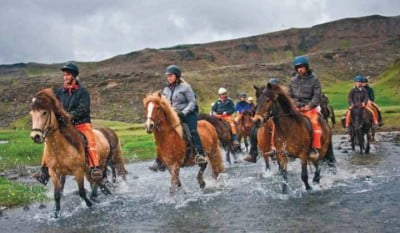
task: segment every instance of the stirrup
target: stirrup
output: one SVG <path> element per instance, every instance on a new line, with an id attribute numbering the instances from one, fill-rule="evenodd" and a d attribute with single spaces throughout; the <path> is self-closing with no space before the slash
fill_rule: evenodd
<path id="1" fill-rule="evenodd" d="M 309 158 L 315 160 L 319 159 L 319 153 L 317 149 L 315 148 L 313 148 L 309 154 Z"/>
<path id="2" fill-rule="evenodd" d="M 195 156 L 195 163 L 198 164 L 202 164 L 207 163 L 207 160 L 204 155 L 198 154 Z"/>

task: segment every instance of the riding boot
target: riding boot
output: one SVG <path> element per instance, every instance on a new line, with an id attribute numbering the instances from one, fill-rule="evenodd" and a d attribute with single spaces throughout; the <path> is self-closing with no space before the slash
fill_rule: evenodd
<path id="1" fill-rule="evenodd" d="M 101 180 L 103 177 L 103 173 L 98 166 L 94 166 L 96 167 L 90 167 L 89 169 L 89 173 L 92 179 L 95 180 Z"/>
<path id="2" fill-rule="evenodd" d="M 238 138 L 236 134 L 233 134 L 232 136 L 232 140 L 235 147 L 239 147 L 240 145 L 239 140 L 238 142 Z"/>
<path id="3" fill-rule="evenodd" d="M 207 163 L 207 158 L 206 160 L 205 156 L 201 142 L 200 138 L 196 130 L 191 130 L 190 134 L 191 134 L 192 143 L 194 146 L 197 152 L 195 156 L 195 163 L 198 164 L 202 164 Z"/>
<path id="4" fill-rule="evenodd" d="M 166 168 L 158 158 L 156 158 L 156 159 L 152 165 L 153 166 L 148 167 L 151 171 L 155 172 L 159 171 L 163 172 L 167 169 Z"/>
<path id="5" fill-rule="evenodd" d="M 314 148 L 312 148 L 309 154 L 309 158 L 315 160 L 319 159 L 319 153 L 318 149 Z"/>
<path id="6" fill-rule="evenodd" d="M 32 177 L 36 179 L 39 182 L 44 185 L 47 185 L 48 182 L 50 177 L 48 169 L 48 167 L 44 166 L 42 166 L 40 170 L 32 174 Z"/>

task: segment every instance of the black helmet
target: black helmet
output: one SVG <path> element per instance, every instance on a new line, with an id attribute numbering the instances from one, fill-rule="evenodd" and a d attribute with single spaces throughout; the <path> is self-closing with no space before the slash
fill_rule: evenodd
<path id="1" fill-rule="evenodd" d="M 280 80 L 279 78 L 273 77 L 274 78 L 270 78 L 268 81 L 268 84 L 279 85 L 281 81 Z"/>
<path id="2" fill-rule="evenodd" d="M 71 73 L 74 77 L 77 77 L 79 74 L 79 69 L 77 65 L 75 63 L 71 62 L 68 62 L 61 67 L 61 71 L 67 71 Z"/>
<path id="3" fill-rule="evenodd" d="M 247 94 L 245 92 L 241 92 L 239 96 L 240 98 L 243 97 L 247 97 Z"/>
<path id="4" fill-rule="evenodd" d="M 166 75 L 170 74 L 174 74 L 178 77 L 176 78 L 180 78 L 181 74 L 181 71 L 179 66 L 175 65 L 171 65 L 167 67 L 166 71 Z"/>

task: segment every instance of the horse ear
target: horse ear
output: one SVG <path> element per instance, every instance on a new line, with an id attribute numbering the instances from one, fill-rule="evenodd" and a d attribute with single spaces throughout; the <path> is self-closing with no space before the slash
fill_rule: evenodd
<path id="1" fill-rule="evenodd" d="M 160 90 L 158 93 L 159 98 L 160 97 L 161 99 L 162 94 Z"/>
<path id="2" fill-rule="evenodd" d="M 253 86 L 256 91 L 260 90 L 258 89 L 260 88 L 255 85 L 253 85 Z"/>

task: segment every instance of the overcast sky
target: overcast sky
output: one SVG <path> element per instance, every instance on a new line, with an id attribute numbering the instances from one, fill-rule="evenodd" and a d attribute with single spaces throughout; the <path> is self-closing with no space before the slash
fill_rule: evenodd
<path id="1" fill-rule="evenodd" d="M 146 48 L 155 48 L 170 47 L 178 44 L 199 43 L 238 38 L 286 29 L 293 27 L 307 27 L 341 18 L 365 16 L 375 14 L 390 16 L 400 15 L 400 0 L 273 0 L 161 0 L 9 0 L 0 0 L 0 64 L 6 64 L 24 62 L 57 63 L 71 60 L 82 61 L 98 61 L 118 55 Z"/>

